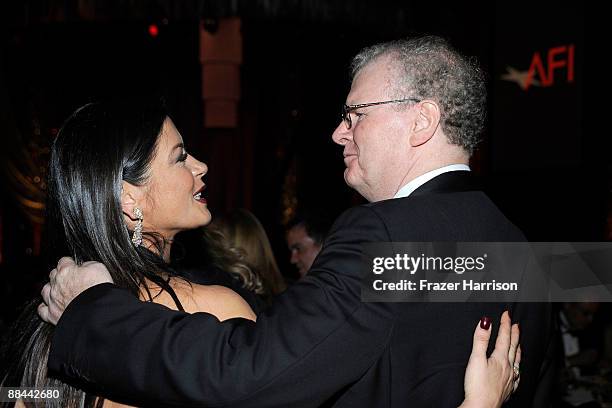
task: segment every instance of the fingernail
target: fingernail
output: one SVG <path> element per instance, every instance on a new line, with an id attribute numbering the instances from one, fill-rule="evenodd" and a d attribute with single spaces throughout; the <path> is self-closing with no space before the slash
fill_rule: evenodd
<path id="1" fill-rule="evenodd" d="M 491 324 L 491 320 L 489 317 L 485 316 L 483 316 L 480 320 L 480 326 L 483 330 L 487 330 L 489 329 Z"/>

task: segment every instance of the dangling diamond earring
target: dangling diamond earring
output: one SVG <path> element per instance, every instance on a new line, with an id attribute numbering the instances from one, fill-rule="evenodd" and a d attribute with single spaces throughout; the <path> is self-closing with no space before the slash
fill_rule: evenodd
<path id="1" fill-rule="evenodd" d="M 142 241 L 142 234 L 143 216 L 141 208 L 135 207 L 133 211 L 135 216 L 137 219 L 134 229 L 134 232 L 132 237 L 131 240 L 135 247 L 137 247 L 141 245 Z"/>

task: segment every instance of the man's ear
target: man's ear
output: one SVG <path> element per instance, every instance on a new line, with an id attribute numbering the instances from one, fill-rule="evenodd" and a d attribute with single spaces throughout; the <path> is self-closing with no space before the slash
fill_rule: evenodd
<path id="1" fill-rule="evenodd" d="M 439 126 L 440 118 L 440 110 L 438 104 L 432 101 L 426 100 L 419 103 L 419 106 L 415 108 L 416 112 L 416 118 L 414 122 L 413 130 L 410 139 L 411 146 L 415 147 L 422 145 L 430 140 L 434 135 Z"/>
<path id="2" fill-rule="evenodd" d="M 141 197 L 141 192 L 139 187 L 133 185 L 127 182 L 123 181 L 122 183 L 121 202 L 123 214 L 132 221 L 136 221 L 136 217 L 134 213 L 134 208 L 138 207 L 142 209 L 139 204 Z"/>

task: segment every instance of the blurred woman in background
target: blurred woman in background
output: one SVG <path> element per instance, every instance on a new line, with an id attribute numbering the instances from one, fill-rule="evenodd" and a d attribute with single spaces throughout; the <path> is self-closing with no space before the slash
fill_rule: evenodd
<path id="1" fill-rule="evenodd" d="M 225 217 L 215 220 L 212 225 L 220 230 L 229 241 L 230 245 L 241 250 L 244 255 L 244 261 L 250 268 L 252 272 L 260 278 L 263 286 L 263 296 L 268 300 L 281 293 L 286 289 L 286 284 L 277 264 L 269 239 L 263 227 L 258 219 L 249 211 L 245 209 L 239 209 L 232 212 Z"/>

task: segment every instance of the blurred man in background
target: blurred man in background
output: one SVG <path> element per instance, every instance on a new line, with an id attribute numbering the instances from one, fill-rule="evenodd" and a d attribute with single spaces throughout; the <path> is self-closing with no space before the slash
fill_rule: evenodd
<path id="1" fill-rule="evenodd" d="M 323 215 L 312 212 L 304 212 L 298 213 L 288 225 L 286 237 L 287 243 L 290 253 L 290 263 L 296 266 L 299 275 L 298 279 L 304 278 L 322 248 L 323 241 L 329 230 L 330 224 L 327 218 Z"/>

